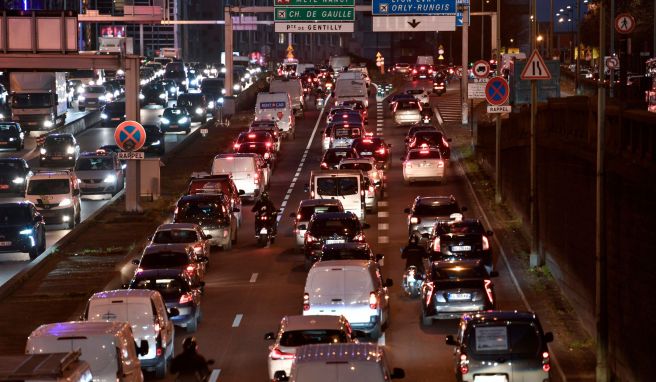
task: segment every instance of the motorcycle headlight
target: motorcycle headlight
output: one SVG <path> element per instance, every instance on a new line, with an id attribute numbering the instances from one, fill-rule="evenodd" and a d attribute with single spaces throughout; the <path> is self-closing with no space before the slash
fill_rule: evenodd
<path id="1" fill-rule="evenodd" d="M 47 151 L 46 150 L 45 148 L 41 148 L 40 151 L 40 153 L 41 155 L 45 155 Z"/>
<path id="2" fill-rule="evenodd" d="M 116 176 L 112 174 L 110 174 L 105 177 L 103 181 L 105 183 L 112 183 L 116 182 Z"/>
<path id="3" fill-rule="evenodd" d="M 77 87 L 76 91 L 79 93 L 83 93 L 85 89 L 84 86 L 81 85 Z"/>
<path id="4" fill-rule="evenodd" d="M 48 120 L 45 120 L 43 124 L 45 128 L 50 128 L 54 125 L 52 121 Z"/>
<path id="5" fill-rule="evenodd" d="M 176 88 L 174 87 L 170 87 L 169 91 L 172 92 L 176 92 Z"/>
<path id="6" fill-rule="evenodd" d="M 19 230 L 19 234 L 24 235 L 32 235 L 33 231 L 33 229 L 31 228 L 27 228 L 20 231 Z"/>
<path id="7" fill-rule="evenodd" d="M 144 95 L 140 93 L 139 95 L 139 99 L 141 100 L 145 99 L 145 96 Z"/>
<path id="8" fill-rule="evenodd" d="M 163 117 L 161 119 L 161 123 L 165 124 L 169 124 L 170 122 L 171 121 L 167 118 Z"/>
<path id="9" fill-rule="evenodd" d="M 225 89 L 221 89 L 221 93 L 224 94 L 226 94 L 226 90 Z"/>
<path id="10" fill-rule="evenodd" d="M 178 122 L 180 124 L 184 124 L 188 122 L 188 118 L 187 117 L 183 117 L 179 119 Z"/>
<path id="11" fill-rule="evenodd" d="M 100 119 L 108 119 L 108 115 L 105 113 L 101 113 L 100 117 L 102 118 Z"/>
<path id="12" fill-rule="evenodd" d="M 71 205 L 72 204 L 72 200 L 69 198 L 65 198 L 61 200 L 59 204 L 60 207 L 66 207 Z"/>
<path id="13" fill-rule="evenodd" d="M 156 141 L 151 144 L 153 146 L 160 145 L 161 143 L 161 141 L 159 140 Z"/>
<path id="14" fill-rule="evenodd" d="M 25 179 L 22 177 L 17 177 L 12 180 L 12 183 L 16 184 L 20 184 L 24 183 Z"/>
<path id="15" fill-rule="evenodd" d="M 233 90 L 237 91 L 241 89 L 241 86 L 239 84 L 235 84 L 234 86 L 233 84 Z"/>
<path id="16" fill-rule="evenodd" d="M 67 147 L 67 151 L 66 149 L 67 154 L 73 154 L 75 152 L 75 148 L 72 146 Z"/>
<path id="17" fill-rule="evenodd" d="M 160 99 L 164 99 L 166 98 L 166 94 L 164 93 L 160 94 L 159 97 Z"/>
<path id="18" fill-rule="evenodd" d="M 201 115 L 203 112 L 204 111 L 200 108 L 196 108 L 195 113 L 199 115 Z M 213 108 L 213 103 L 212 106 Z"/>

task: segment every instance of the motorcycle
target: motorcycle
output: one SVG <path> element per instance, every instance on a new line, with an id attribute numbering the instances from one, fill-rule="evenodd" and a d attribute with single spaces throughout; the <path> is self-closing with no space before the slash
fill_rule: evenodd
<path id="1" fill-rule="evenodd" d="M 403 276 L 403 280 L 402 285 L 404 291 L 408 296 L 412 298 L 416 298 L 420 296 L 423 283 L 423 278 L 418 271 L 416 266 L 412 265 L 405 272 Z"/>
<path id="2" fill-rule="evenodd" d="M 275 242 L 276 233 L 277 215 L 280 211 L 279 210 L 268 213 L 264 207 L 255 215 L 255 237 L 256 237 L 258 246 L 263 247 Z"/>
<path id="3" fill-rule="evenodd" d="M 440 96 L 445 93 L 445 83 L 440 81 L 441 82 L 437 82 L 437 81 L 433 83 L 433 92 L 439 95 Z"/>

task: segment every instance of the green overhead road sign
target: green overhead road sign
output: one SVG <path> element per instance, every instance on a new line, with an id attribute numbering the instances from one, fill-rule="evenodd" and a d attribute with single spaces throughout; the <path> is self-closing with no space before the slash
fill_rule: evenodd
<path id="1" fill-rule="evenodd" d="M 355 6 L 355 0 L 276 0 L 274 5 L 277 7 L 283 6 L 284 7 L 292 7 L 290 6 L 299 7 L 318 6 L 322 7 L 341 6 Z"/>
<path id="2" fill-rule="evenodd" d="M 355 17 L 355 12 L 353 7 L 307 7 L 303 8 L 293 7 L 282 7 L 276 6 L 274 11 L 275 17 L 275 21 L 283 21 L 287 22 L 300 21 L 354 21 Z"/>

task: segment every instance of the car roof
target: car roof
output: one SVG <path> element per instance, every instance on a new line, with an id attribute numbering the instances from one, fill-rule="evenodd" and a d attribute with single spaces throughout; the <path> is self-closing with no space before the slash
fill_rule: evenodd
<path id="1" fill-rule="evenodd" d="M 452 196 L 417 196 L 416 201 L 417 203 L 424 204 L 437 205 L 452 204 L 456 202 L 455 198 Z"/>
<path id="2" fill-rule="evenodd" d="M 284 331 L 301 330 L 324 329 L 342 329 L 345 325 L 346 320 L 343 316 L 331 315 L 295 315 L 291 316 L 286 316 L 282 318 L 281 325 Z"/>
<path id="3" fill-rule="evenodd" d="M 163 224 L 158 227 L 156 231 L 164 230 L 185 229 L 194 229 L 194 230 L 198 228 L 198 224 L 188 223 L 166 223 L 168 224 Z"/>
<path id="4" fill-rule="evenodd" d="M 241 158 L 254 157 L 259 156 L 259 154 L 249 153 L 224 153 L 222 154 L 217 154 L 214 159 L 233 158 Z"/>
<path id="5" fill-rule="evenodd" d="M 373 362 L 380 363 L 384 352 L 382 347 L 376 344 L 366 343 L 340 343 L 338 344 L 318 344 L 304 345 L 297 348 L 295 362 L 298 364 L 314 362 Z"/>
<path id="6" fill-rule="evenodd" d="M 83 335 L 101 335 L 105 334 L 110 335 L 114 335 L 124 330 L 126 326 L 129 327 L 129 323 L 122 322 L 88 321 L 69 321 L 42 325 L 32 332 L 31 337 L 40 337 L 44 336 L 53 337 L 78 336 Z"/>
<path id="7" fill-rule="evenodd" d="M 0 207 L 19 206 L 26 207 L 33 204 L 32 202 L 26 201 L 17 201 L 15 202 L 10 202 L 0 203 Z"/>
<path id="8" fill-rule="evenodd" d="M 340 164 L 349 163 L 374 163 L 375 159 L 371 157 L 363 157 L 359 158 L 345 158 L 341 159 Z"/>
<path id="9" fill-rule="evenodd" d="M 184 201 L 197 201 L 195 200 L 201 201 L 222 200 L 223 200 L 223 198 L 222 194 L 198 193 L 200 194 L 185 195 L 181 197 L 178 201 L 178 203 Z"/>
<path id="10" fill-rule="evenodd" d="M 114 290 L 98 292 L 92 295 L 91 299 L 103 299 L 126 298 L 146 298 L 150 299 L 154 295 L 158 293 L 157 291 L 145 289 L 117 289 L 119 290 Z"/>
<path id="11" fill-rule="evenodd" d="M 73 176 L 73 172 L 66 170 L 48 170 L 46 171 L 39 171 L 30 177 L 30 181 L 37 179 L 69 179 Z"/>
<path id="12" fill-rule="evenodd" d="M 337 206 L 342 205 L 340 201 L 336 199 L 305 199 L 307 200 L 302 200 L 299 205 L 301 207 L 307 207 L 322 206 L 326 205 L 333 206 Z"/>
<path id="13" fill-rule="evenodd" d="M 138 273 L 134 276 L 133 280 L 147 279 L 158 278 L 181 278 L 187 280 L 189 279 L 185 272 L 177 268 L 171 268 L 163 269 L 146 269 Z"/>

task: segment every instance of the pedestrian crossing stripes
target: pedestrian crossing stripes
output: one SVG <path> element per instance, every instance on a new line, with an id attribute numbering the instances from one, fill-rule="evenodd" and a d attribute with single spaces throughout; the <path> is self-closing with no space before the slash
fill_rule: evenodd
<path id="1" fill-rule="evenodd" d="M 460 99 L 457 97 L 444 97 L 438 100 L 438 110 L 442 117 L 445 122 L 456 122 L 461 121 L 462 115 L 462 107 Z"/>

